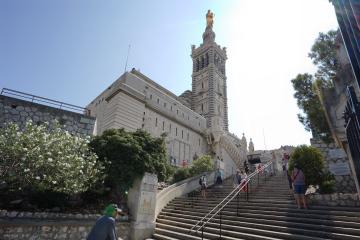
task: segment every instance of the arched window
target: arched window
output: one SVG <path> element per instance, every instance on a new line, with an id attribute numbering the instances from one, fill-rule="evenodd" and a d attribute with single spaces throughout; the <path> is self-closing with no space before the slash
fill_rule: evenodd
<path id="1" fill-rule="evenodd" d="M 196 63 L 196 72 L 199 71 L 200 67 L 200 62 L 199 58 L 197 58 Z"/>
<path id="2" fill-rule="evenodd" d="M 201 58 L 201 68 L 202 70 L 205 66 L 205 59 L 203 55 Z"/>
<path id="3" fill-rule="evenodd" d="M 210 65 L 209 64 L 209 56 L 207 52 L 206 54 L 206 66 Z"/>

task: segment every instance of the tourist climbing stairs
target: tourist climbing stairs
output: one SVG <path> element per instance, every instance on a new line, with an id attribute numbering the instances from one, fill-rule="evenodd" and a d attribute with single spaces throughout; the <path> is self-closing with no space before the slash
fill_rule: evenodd
<path id="1" fill-rule="evenodd" d="M 248 193 L 244 187 L 240 194 L 235 193 L 234 198 L 226 204 L 224 200 L 234 189 L 232 180 L 225 181 L 222 186 L 214 186 L 208 189 L 206 198 L 202 198 L 201 194 L 197 191 L 175 199 L 166 206 L 157 217 L 154 239 L 168 240 L 185 239 L 183 240 L 214 239 L 293 239 L 299 240 L 334 239 L 346 240 L 351 239 L 360 239 L 360 208 L 318 206 L 310 205 L 308 209 L 298 209 L 288 185 L 287 179 L 280 173 L 275 176 L 266 176 L 264 171 L 253 176 L 249 184 Z"/>

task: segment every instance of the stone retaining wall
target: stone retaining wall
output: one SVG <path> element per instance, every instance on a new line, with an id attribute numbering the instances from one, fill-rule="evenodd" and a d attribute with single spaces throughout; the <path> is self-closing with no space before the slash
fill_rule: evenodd
<path id="1" fill-rule="evenodd" d="M 336 193 L 332 194 L 311 194 L 307 195 L 308 200 L 310 204 L 324 205 L 327 206 L 341 206 L 356 207 L 360 207 L 360 199 L 358 195 L 356 194 L 349 194 Z"/>
<path id="2" fill-rule="evenodd" d="M 101 215 L 93 214 L 73 214 L 51 213 L 40 212 L 42 213 L 22 212 L 0 210 L 0 240 L 8 240 L 12 239 L 23 240 L 49 240 L 53 239 L 62 240 L 85 240 L 87 235 L 97 219 Z M 117 222 L 116 227 L 118 236 L 125 240 L 130 239 L 130 223 L 126 220 L 121 222 Z"/>
<path id="3" fill-rule="evenodd" d="M 325 163 L 325 169 L 330 169 L 330 165 L 335 164 L 343 163 L 344 164 L 348 164 L 350 168 L 349 161 L 349 160 L 346 154 L 341 148 L 337 148 L 334 143 L 326 144 L 321 141 L 313 139 L 311 139 L 311 146 L 315 147 L 321 151 L 324 157 Z M 350 172 L 350 174 L 344 175 L 335 175 L 335 182 L 336 180 L 335 188 L 335 192 L 344 193 L 354 193 L 356 192 L 356 188 L 355 183 L 353 177 Z"/>
<path id="4" fill-rule="evenodd" d="M 49 122 L 51 124 L 56 119 L 60 124 L 64 126 L 64 129 L 74 134 L 88 135 L 92 135 L 94 127 L 95 121 L 94 117 L 89 116 L 79 113 L 72 112 L 65 110 L 39 104 L 18 99 L 7 96 L 0 95 L 0 127 L 4 125 L 4 123 L 13 122 L 17 124 L 21 127 L 23 127 L 27 121 L 31 119 L 35 124 L 40 124 L 45 122 Z"/>

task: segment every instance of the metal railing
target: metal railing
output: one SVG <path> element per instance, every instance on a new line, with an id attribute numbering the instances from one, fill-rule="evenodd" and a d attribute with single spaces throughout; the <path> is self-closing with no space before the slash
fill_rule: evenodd
<path id="1" fill-rule="evenodd" d="M 267 168 L 271 167 L 273 161 L 270 161 L 253 172 L 247 176 L 246 180 L 241 184 L 240 184 L 235 188 L 219 203 L 193 226 L 189 231 L 189 234 L 194 233 L 198 233 L 201 229 L 201 239 L 203 239 L 204 231 L 205 227 L 213 218 L 219 214 L 220 218 L 219 225 L 219 236 L 221 240 L 222 232 L 222 211 L 227 204 L 230 203 L 237 195 L 237 216 L 239 216 L 239 204 L 240 192 L 246 187 L 246 200 L 249 201 L 249 184 L 254 177 L 257 176 L 258 186 L 260 183 L 260 174 L 264 174 L 264 180 L 266 183 L 266 172 Z"/>
<path id="2" fill-rule="evenodd" d="M 19 99 L 22 100 L 29 101 L 34 103 L 38 103 L 44 105 L 70 111 L 87 115 L 90 115 L 90 111 L 89 109 L 74 105 L 42 97 L 22 92 L 19 91 L 6 88 L 3 88 L 0 94 L 4 96 L 14 97 Z"/>

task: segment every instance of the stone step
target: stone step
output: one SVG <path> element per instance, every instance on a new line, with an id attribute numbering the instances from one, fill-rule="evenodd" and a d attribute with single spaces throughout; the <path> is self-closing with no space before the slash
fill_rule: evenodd
<path id="1" fill-rule="evenodd" d="M 328 238 L 320 238 L 318 237 L 301 235 L 293 233 L 277 232 L 269 230 L 265 230 L 256 228 L 251 228 L 235 226 L 228 225 L 222 224 L 221 232 L 222 234 L 222 238 L 227 237 L 231 237 L 237 239 L 281 239 L 304 240 L 311 240 L 330 239 Z M 193 225 L 181 222 L 168 221 L 167 223 L 156 223 L 156 227 L 169 230 L 177 229 L 176 230 L 186 234 L 190 230 Z M 218 224 L 211 223 L 204 228 L 204 233 L 211 233 L 219 236 L 220 232 L 220 229 Z M 201 234 L 200 231 L 198 232 L 198 236 Z"/>
<path id="2" fill-rule="evenodd" d="M 344 227 L 360 229 L 360 225 L 358 217 L 355 221 L 350 221 L 342 219 L 335 219 L 331 217 L 329 218 L 315 218 L 308 216 L 305 214 L 300 217 L 296 214 L 289 215 L 285 214 L 282 215 L 278 214 L 273 214 L 255 213 L 251 213 L 243 212 L 238 214 L 240 217 L 260 219 L 271 220 L 287 221 L 303 223 L 307 223 L 319 225 L 324 225 Z M 178 214 L 184 214 L 192 216 L 197 216 L 204 217 L 207 212 L 203 211 L 172 210 L 164 209 L 165 210 L 161 213 L 165 215 Z M 229 220 L 238 218 L 236 212 L 223 211 L 223 216 Z"/>
<path id="3" fill-rule="evenodd" d="M 239 203 L 239 210 L 247 210 L 270 211 L 277 211 L 284 212 L 299 213 L 303 213 L 303 209 L 299 209 L 294 205 L 283 207 L 268 205 L 264 205 L 244 203 Z M 335 215 L 339 216 L 360 217 L 360 211 L 356 212 L 350 211 L 330 210 L 307 209 L 307 213 L 319 214 L 324 215 Z M 183 209 L 207 209 L 208 211 L 212 210 L 215 206 L 215 204 L 209 204 L 203 203 L 205 204 L 189 203 L 190 204 L 184 203 L 169 203 L 167 207 L 171 207 L 174 209 L 178 208 Z M 237 203 L 229 203 L 223 210 L 232 210 L 237 211 Z"/>
<path id="4" fill-rule="evenodd" d="M 322 237 L 334 239 L 351 239 L 355 239 L 360 237 L 360 231 L 359 229 L 330 226 L 317 225 L 317 226 L 310 224 L 294 223 L 282 221 L 275 221 L 273 220 L 265 222 L 263 221 L 253 222 L 248 219 L 244 219 L 238 218 L 230 220 L 224 216 L 221 222 L 227 225 L 261 229 L 268 230 L 300 234 L 305 234 L 309 236 Z M 194 226 L 202 217 L 196 217 L 189 215 L 181 215 L 173 216 L 165 215 L 160 215 L 157 222 L 162 222 L 170 220 L 174 222 L 182 222 L 190 224 Z M 219 224 L 219 215 L 211 221 L 214 225 Z"/>

